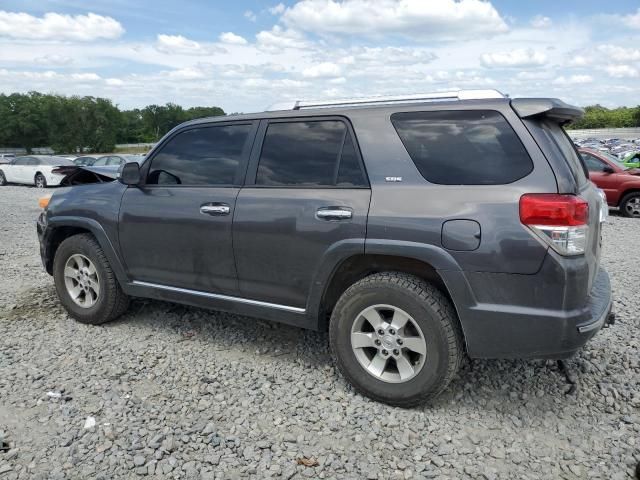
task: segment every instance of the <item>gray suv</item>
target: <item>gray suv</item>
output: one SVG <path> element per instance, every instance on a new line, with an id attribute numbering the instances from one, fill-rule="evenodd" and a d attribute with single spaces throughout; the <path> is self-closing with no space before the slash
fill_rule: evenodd
<path id="1" fill-rule="evenodd" d="M 130 297 L 147 297 L 264 318 L 310 329 L 329 331 L 331 348 L 340 371 L 362 394 L 398 406 L 413 406 L 440 394 L 451 380 L 465 355 L 474 358 L 567 358 L 574 354 L 609 320 L 612 302 L 609 276 L 599 264 L 604 203 L 561 125 L 583 114 L 581 110 L 556 99 L 509 99 L 495 91 L 463 91 L 440 94 L 349 100 L 328 103 L 298 102 L 268 112 L 194 120 L 180 125 L 163 138 L 140 165 L 132 162 L 122 166 L 118 180 L 56 190 L 37 223 L 44 266 L 53 277 L 60 301 L 73 317 L 84 323 L 101 324 L 124 314 Z"/>

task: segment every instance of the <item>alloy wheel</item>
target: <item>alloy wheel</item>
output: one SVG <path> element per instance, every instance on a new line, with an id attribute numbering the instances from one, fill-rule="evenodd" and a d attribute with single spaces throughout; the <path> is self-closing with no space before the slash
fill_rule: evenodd
<path id="1" fill-rule="evenodd" d="M 630 199 L 626 202 L 624 207 L 628 215 L 634 217 L 640 217 L 640 196 L 635 196 Z"/>
<path id="2" fill-rule="evenodd" d="M 80 254 L 76 254 L 69 257 L 65 265 L 64 272 L 64 280 L 67 293 L 74 302 L 81 307 L 88 308 L 92 307 L 98 300 L 100 293 L 100 284 L 96 269 L 94 265 L 86 256 Z"/>
<path id="3" fill-rule="evenodd" d="M 392 383 L 402 383 L 410 380 L 418 374 L 424 365 L 427 351 L 426 340 L 417 322 L 404 311 L 397 307 L 390 305 L 375 305 L 366 308 L 356 317 L 351 330 L 351 345 L 356 358 L 360 364 L 369 374 L 382 381 Z"/>
<path id="4" fill-rule="evenodd" d="M 45 186 L 45 180 L 43 176 L 41 175 L 37 175 L 35 180 L 35 184 L 37 188 L 44 188 Z"/>

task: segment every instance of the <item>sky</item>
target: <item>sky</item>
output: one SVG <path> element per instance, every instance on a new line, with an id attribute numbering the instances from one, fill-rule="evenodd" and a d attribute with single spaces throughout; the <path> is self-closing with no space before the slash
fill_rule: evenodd
<path id="1" fill-rule="evenodd" d="M 581 1 L 563 0 L 526 2 L 501 0 L 251 0 L 243 1 L 199 0 L 0 0 L 0 93 L 36 91 L 58 94 L 107 97 L 124 109 L 171 102 L 186 106 L 221 106 L 227 113 L 260 111 L 275 103 L 290 100 L 315 100 L 362 96 L 407 94 L 492 87 L 513 97 L 535 96 L 556 97 L 581 106 L 598 103 L 609 107 L 640 105 L 640 4 L 637 0 Z"/>

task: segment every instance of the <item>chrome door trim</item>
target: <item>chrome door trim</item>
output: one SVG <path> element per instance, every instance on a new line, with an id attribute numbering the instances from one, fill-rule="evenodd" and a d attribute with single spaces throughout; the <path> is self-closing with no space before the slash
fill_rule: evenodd
<path id="1" fill-rule="evenodd" d="M 200 213 L 212 215 L 228 215 L 230 212 L 230 207 L 227 205 L 202 205 L 200 208 Z"/>
<path id="2" fill-rule="evenodd" d="M 152 288 L 204 297 L 213 299 L 229 301 L 251 305 L 282 310 L 300 314 L 306 313 L 306 309 L 302 308 L 278 304 L 243 298 L 194 290 L 175 287 L 134 280 L 132 285 Z"/>
<path id="3" fill-rule="evenodd" d="M 352 218 L 353 214 L 351 210 L 347 209 L 337 208 L 330 208 L 321 208 L 317 210 L 316 214 L 318 218 L 331 220 L 348 219 Z"/>

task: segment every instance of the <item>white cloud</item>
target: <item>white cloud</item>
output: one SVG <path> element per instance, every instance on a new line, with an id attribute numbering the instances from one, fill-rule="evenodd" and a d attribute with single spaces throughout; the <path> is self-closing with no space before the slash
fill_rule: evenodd
<path id="1" fill-rule="evenodd" d="M 243 16 L 249 20 L 249 21 L 256 22 L 257 18 L 256 14 L 252 11 L 250 10 L 248 10 L 244 12 Z"/>
<path id="2" fill-rule="evenodd" d="M 533 17 L 530 23 L 535 28 L 541 28 L 539 29 L 551 27 L 550 26 L 552 25 L 552 21 L 549 17 L 541 15 L 535 15 L 537 16 Z"/>
<path id="3" fill-rule="evenodd" d="M 634 78 L 639 76 L 639 72 L 637 68 L 624 64 L 618 65 L 610 65 L 603 67 L 609 76 L 616 78 Z"/>
<path id="4" fill-rule="evenodd" d="M 201 69 L 196 67 L 188 67 L 186 68 L 180 69 L 172 71 L 167 74 L 169 78 L 175 79 L 186 80 L 195 80 L 205 78 L 206 76 L 205 72 Z"/>
<path id="5" fill-rule="evenodd" d="M 276 5 L 270 8 L 269 7 L 269 12 L 273 15 L 278 15 L 283 14 L 286 8 L 284 4 L 280 3 Z"/>
<path id="6" fill-rule="evenodd" d="M 188 39 L 181 35 L 174 35 L 158 34 L 155 48 L 160 52 L 168 54 L 197 55 L 210 55 L 214 53 L 225 53 L 224 49 L 210 45 L 204 45 L 198 42 Z"/>
<path id="7" fill-rule="evenodd" d="M 288 48 L 301 49 L 307 47 L 307 42 L 301 34 L 291 29 L 286 30 L 276 24 L 271 30 L 259 32 L 256 36 L 257 42 L 259 47 L 276 52 Z"/>
<path id="8" fill-rule="evenodd" d="M 597 47 L 597 50 L 603 54 L 605 59 L 610 59 L 621 62 L 636 61 L 640 61 L 640 48 L 627 48 L 608 44 Z"/>
<path id="9" fill-rule="evenodd" d="M 357 34 L 372 36 L 380 36 L 384 34 L 399 34 L 405 36 L 449 40 L 474 37 L 480 35 L 494 35 L 508 30 L 506 23 L 491 3 L 479 0 L 374 0 L 345 0 L 341 2 L 334 0 L 302 0 L 284 11 L 282 19 L 285 24 L 294 29 L 324 34 L 332 33 L 352 35 Z"/>
<path id="10" fill-rule="evenodd" d="M 313 78 L 337 77 L 341 75 L 341 69 L 337 64 L 329 62 L 324 62 L 307 68 L 302 71 L 302 77 Z"/>
<path id="11" fill-rule="evenodd" d="M 546 54 L 530 49 L 516 49 L 508 52 L 487 53 L 481 55 L 480 60 L 481 64 L 488 68 L 530 67 L 541 66 L 545 64 L 547 60 Z"/>
<path id="12" fill-rule="evenodd" d="M 638 29 L 640 29 L 640 9 L 639 7 L 635 14 L 630 14 L 622 17 L 622 20 L 624 24 L 631 28 Z"/>
<path id="13" fill-rule="evenodd" d="M 120 80 L 122 79 L 114 78 L 107 78 L 106 80 L 105 78 L 105 83 L 110 86 L 122 86 L 124 85 L 124 81 Z"/>
<path id="14" fill-rule="evenodd" d="M 95 81 L 102 80 L 100 76 L 94 73 L 74 73 L 69 76 L 74 80 L 85 81 Z"/>
<path id="15" fill-rule="evenodd" d="M 248 43 L 246 39 L 241 36 L 235 34 L 231 32 L 225 32 L 219 35 L 219 40 L 223 43 L 234 45 L 245 45 Z"/>
<path id="16" fill-rule="evenodd" d="M 572 75 L 568 77 L 562 76 L 558 77 L 552 81 L 553 85 L 563 86 L 567 86 L 585 84 L 593 82 L 593 78 L 589 75 Z"/>
<path id="17" fill-rule="evenodd" d="M 121 24 L 113 18 L 92 13 L 85 15 L 70 15 L 54 13 L 47 13 L 42 17 L 38 17 L 25 13 L 17 13 L 0 10 L 0 36 L 4 36 L 17 39 L 42 40 L 64 40 L 89 41 L 102 38 L 107 39 L 114 39 L 120 37 L 125 31 Z"/>
<path id="18" fill-rule="evenodd" d="M 73 58 L 68 56 L 53 54 L 46 54 L 46 55 L 39 57 L 34 58 L 33 61 L 34 63 L 42 65 L 46 65 L 65 66 L 73 63 Z"/>

